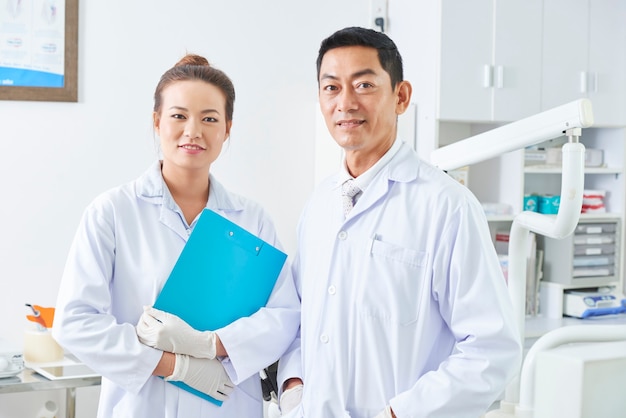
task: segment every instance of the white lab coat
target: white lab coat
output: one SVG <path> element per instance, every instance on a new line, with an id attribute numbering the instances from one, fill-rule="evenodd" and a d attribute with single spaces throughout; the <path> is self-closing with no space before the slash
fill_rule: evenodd
<path id="1" fill-rule="evenodd" d="M 290 376 L 302 376 L 304 385 L 302 405 L 287 416 L 372 418 L 390 404 L 398 417 L 477 418 L 497 398 L 518 369 L 521 358 L 521 344 L 505 283 L 481 206 L 468 190 L 439 170 L 420 160 L 405 143 L 373 179 L 344 221 L 338 176 L 332 176 L 319 185 L 304 210 L 298 228 L 298 254 L 294 262 L 294 276 L 302 299 L 301 354 L 298 340 L 279 363 L 279 383 Z"/>
<path id="2" fill-rule="evenodd" d="M 237 387 L 228 400 L 219 407 L 151 375 L 163 352 L 141 344 L 136 336 L 135 327 L 144 306 L 153 304 L 192 231 L 166 187 L 161 175 L 159 161 L 155 163 L 147 172 L 135 181 L 99 195 L 85 211 L 69 253 L 57 302 L 53 334 L 60 344 L 103 376 L 98 417 L 117 417 L 181 418 L 198 417 L 262 417 L 262 396 L 258 371 L 275 361 L 293 341 L 299 327 L 299 302 L 289 267 L 283 269 L 267 305 L 250 317 L 241 319 L 219 330 L 221 340 L 229 353 L 229 358 L 223 361 L 229 375 Z M 272 244 L 280 247 L 273 224 L 261 207 L 253 202 L 229 192 L 211 175 L 208 207 Z"/>

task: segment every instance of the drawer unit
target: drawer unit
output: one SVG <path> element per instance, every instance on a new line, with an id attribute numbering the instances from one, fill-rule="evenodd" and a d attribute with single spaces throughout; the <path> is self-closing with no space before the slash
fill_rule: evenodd
<path id="1" fill-rule="evenodd" d="M 620 228 L 619 219 L 611 220 L 604 219 L 593 221 L 589 220 L 581 221 L 572 235 L 560 240 L 544 237 L 541 244 L 545 255 L 543 268 L 544 280 L 561 284 L 571 287 L 591 287 L 602 286 L 619 280 L 620 252 L 619 246 L 620 240 L 619 234 Z"/>

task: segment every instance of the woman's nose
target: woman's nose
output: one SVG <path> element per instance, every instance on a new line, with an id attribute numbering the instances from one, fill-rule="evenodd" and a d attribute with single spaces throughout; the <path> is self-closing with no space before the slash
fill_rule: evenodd
<path id="1" fill-rule="evenodd" d="M 190 138 L 198 138 L 202 136 L 201 124 L 197 122 L 193 119 L 188 119 L 188 120 L 185 126 L 185 133 L 184 131 L 185 136 L 189 137 Z"/>

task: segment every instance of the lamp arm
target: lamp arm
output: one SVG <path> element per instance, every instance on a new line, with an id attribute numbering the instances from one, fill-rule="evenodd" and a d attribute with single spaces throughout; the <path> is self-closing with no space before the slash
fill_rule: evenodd
<path id="1" fill-rule="evenodd" d="M 533 232 L 553 238 L 561 239 L 572 233 L 575 229 L 581 213 L 584 184 L 584 158 L 585 148 L 581 143 L 575 142 L 564 144 L 562 150 L 563 154 L 562 171 L 561 199 L 557 215 L 553 216 L 526 211 L 517 215 L 512 223 L 509 241 L 509 263 L 508 288 L 521 340 L 524 340 L 525 335 L 527 264 L 527 253 L 529 232 Z M 520 380 L 517 376 L 508 386 L 505 393 L 505 401 L 514 404 L 518 401 Z"/>
<path id="2" fill-rule="evenodd" d="M 593 125 L 593 115 L 591 102 L 587 99 L 580 99 L 528 117 L 434 150 L 430 156 L 431 163 L 444 170 L 450 170 L 483 161 L 514 150 L 520 149 L 561 136 L 569 129 L 576 128 L 585 128 Z"/>
<path id="3" fill-rule="evenodd" d="M 519 225 L 533 232 L 552 238 L 561 239 L 571 234 L 574 230 L 579 219 L 581 211 L 584 187 L 584 174 L 585 146 L 580 143 L 565 143 L 562 148 L 563 159 L 562 168 L 562 179 L 559 209 L 556 217 L 546 215 L 535 212 L 526 211 L 519 214 L 515 220 Z"/>
<path id="4" fill-rule="evenodd" d="M 527 211 L 518 214 L 513 220 L 509 239 L 509 260 L 508 289 L 521 341 L 525 338 L 527 250 L 530 231 L 556 239 L 564 238 L 574 231 L 579 220 L 582 206 L 582 198 L 584 187 L 584 146 L 578 142 L 581 129 L 593 125 L 593 116 L 591 102 L 587 99 L 580 99 L 437 149 L 431 153 L 431 163 L 443 170 L 451 170 L 495 157 L 501 154 L 530 146 L 566 134 L 571 141 L 562 147 L 563 154 L 561 192 L 559 209 L 556 217 Z M 514 408 L 520 398 L 520 374 L 506 388 L 505 397 L 499 410 L 490 411 L 486 416 L 493 417 L 512 416 Z"/>

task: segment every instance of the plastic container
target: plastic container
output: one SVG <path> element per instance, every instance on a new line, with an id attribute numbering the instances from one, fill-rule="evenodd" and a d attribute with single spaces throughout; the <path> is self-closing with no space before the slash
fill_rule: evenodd
<path id="1" fill-rule="evenodd" d="M 560 201 L 560 196 L 556 195 L 543 195 L 538 197 L 538 212 L 544 214 L 557 214 L 559 209 Z"/>
<path id="2" fill-rule="evenodd" d="M 24 336 L 24 353 L 23 355 L 24 361 L 34 363 L 46 363 L 59 361 L 64 358 L 64 351 L 52 336 L 50 330 L 45 329 L 43 330 L 26 330 Z"/>
<path id="3" fill-rule="evenodd" d="M 527 195 L 525 196 L 524 197 L 523 206 L 523 210 L 526 211 L 538 212 L 538 202 L 539 196 L 537 195 Z"/>

